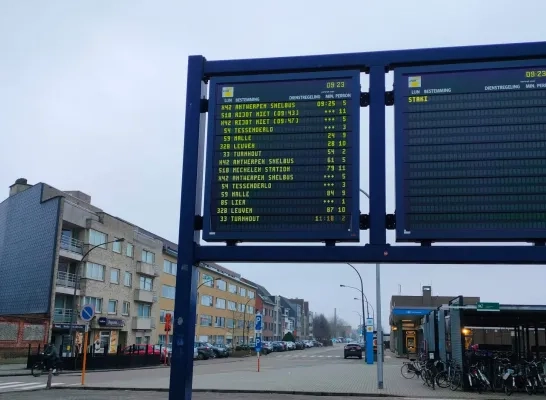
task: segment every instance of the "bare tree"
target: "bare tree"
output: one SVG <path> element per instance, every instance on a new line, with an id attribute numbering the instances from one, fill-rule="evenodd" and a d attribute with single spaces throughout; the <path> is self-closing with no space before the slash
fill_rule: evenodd
<path id="1" fill-rule="evenodd" d="M 330 323 L 324 315 L 325 314 L 317 314 L 313 319 L 313 333 L 315 337 L 319 340 L 326 340 L 332 338 L 332 327 Z"/>

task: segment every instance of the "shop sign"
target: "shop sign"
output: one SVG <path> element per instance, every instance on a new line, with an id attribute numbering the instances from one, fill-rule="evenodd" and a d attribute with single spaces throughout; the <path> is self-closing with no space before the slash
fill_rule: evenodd
<path id="1" fill-rule="evenodd" d="M 123 328 L 125 325 L 125 321 L 121 319 L 114 319 L 103 317 L 102 317 L 98 319 L 98 325 L 102 327 L 112 327 Z"/>

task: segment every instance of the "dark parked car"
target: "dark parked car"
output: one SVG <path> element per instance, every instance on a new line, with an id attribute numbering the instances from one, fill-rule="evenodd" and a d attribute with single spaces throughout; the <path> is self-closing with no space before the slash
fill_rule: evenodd
<path id="1" fill-rule="evenodd" d="M 214 353 L 215 357 L 220 358 L 225 358 L 229 357 L 230 353 L 230 351 L 228 347 L 227 347 L 223 344 L 218 344 L 211 347 Z"/>
<path id="2" fill-rule="evenodd" d="M 272 347 L 272 351 L 275 352 L 281 352 L 285 351 L 285 348 L 283 344 L 277 341 L 271 343 Z"/>
<path id="3" fill-rule="evenodd" d="M 198 357 L 196 357 L 200 360 L 206 360 L 210 358 L 214 358 L 215 356 L 212 345 L 208 343 L 204 342 L 195 342 L 193 347 L 197 347 L 198 353 Z"/>
<path id="4" fill-rule="evenodd" d="M 357 343 L 349 343 L 344 346 L 344 358 L 346 359 L 349 357 L 357 357 L 361 360 L 363 354 L 361 345 Z"/>
<path id="5" fill-rule="evenodd" d="M 304 350 L 305 348 L 305 347 L 304 343 L 300 341 L 297 341 L 295 342 L 296 350 Z"/>

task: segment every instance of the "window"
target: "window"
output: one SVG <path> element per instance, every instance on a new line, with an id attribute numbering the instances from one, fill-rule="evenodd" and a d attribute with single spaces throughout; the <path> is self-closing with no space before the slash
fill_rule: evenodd
<path id="1" fill-rule="evenodd" d="M 228 301 L 228 310 L 235 311 L 237 306 L 237 304 L 236 303 L 232 301 Z"/>
<path id="2" fill-rule="evenodd" d="M 213 302 L 213 300 L 212 296 L 206 295 L 202 295 L 201 298 L 201 305 L 208 306 L 212 306 Z"/>
<path id="3" fill-rule="evenodd" d="M 154 264 L 155 260 L 155 255 L 154 253 L 143 249 L 141 255 L 142 261 L 149 264 Z"/>
<path id="4" fill-rule="evenodd" d="M 245 307 L 245 305 L 241 303 L 239 303 L 238 306 L 238 310 L 239 312 L 243 312 Z"/>
<path id="5" fill-rule="evenodd" d="M 107 248 L 105 242 L 107 242 L 107 235 L 101 232 L 90 229 L 89 232 L 89 243 L 94 246 L 98 246 L 105 249 Z"/>
<path id="6" fill-rule="evenodd" d="M 114 242 L 113 245 L 113 252 L 120 253 L 121 255 L 122 247 L 122 243 L 120 242 Z"/>
<path id="7" fill-rule="evenodd" d="M 151 316 L 151 306 L 147 304 L 138 304 L 137 309 L 137 313 L 138 317 L 143 318 L 150 318 Z"/>
<path id="8" fill-rule="evenodd" d="M 87 278 L 97 280 L 104 281 L 104 274 L 105 266 L 103 265 L 88 262 L 86 265 L 85 274 L 85 278 Z"/>
<path id="9" fill-rule="evenodd" d="M 160 310 L 160 323 L 164 323 L 166 322 L 165 317 L 167 314 L 171 314 L 171 317 L 174 317 L 174 312 L 171 310 Z"/>
<path id="10" fill-rule="evenodd" d="M 164 260 L 164 272 L 171 275 L 176 275 L 177 265 L 177 264 L 167 260 Z"/>
<path id="11" fill-rule="evenodd" d="M 110 271 L 110 283 L 112 283 L 119 284 L 120 270 L 118 269 L 112 268 Z"/>
<path id="12" fill-rule="evenodd" d="M 216 300 L 216 308 L 221 309 L 225 309 L 226 307 L 226 300 L 217 297 Z"/>
<path id="13" fill-rule="evenodd" d="M 208 315 L 201 315 L 200 318 L 200 325 L 203 326 L 212 326 L 212 316 Z"/>
<path id="14" fill-rule="evenodd" d="M 244 325 L 244 321 L 242 320 L 238 320 L 237 323 L 237 328 L 239 329 L 243 329 Z"/>
<path id="15" fill-rule="evenodd" d="M 175 287 L 166 285 L 162 285 L 161 297 L 171 299 L 175 299 Z"/>
<path id="16" fill-rule="evenodd" d="M 132 285 L 132 274 L 129 272 L 125 272 L 124 277 L 124 285 L 128 287 L 131 287 Z"/>
<path id="17" fill-rule="evenodd" d="M 117 300 L 109 300 L 108 305 L 108 314 L 116 314 L 117 312 Z"/>
<path id="18" fill-rule="evenodd" d="M 217 317 L 219 316 L 215 317 L 215 327 L 224 327 L 225 325 L 225 318 L 223 317 Z"/>
<path id="19" fill-rule="evenodd" d="M 240 286 L 239 291 L 240 296 L 245 297 L 246 297 L 246 289 L 242 287 L 241 288 Z"/>
<path id="20" fill-rule="evenodd" d="M 255 293 L 254 292 L 249 290 L 248 292 L 248 296 L 251 300 L 252 299 L 255 297 Z"/>
<path id="21" fill-rule="evenodd" d="M 128 316 L 130 313 L 130 302 L 126 301 L 123 301 L 122 315 Z"/>
<path id="22" fill-rule="evenodd" d="M 136 337 L 135 342 L 135 344 L 140 345 L 138 344 L 142 344 L 142 337 Z"/>
<path id="23" fill-rule="evenodd" d="M 82 305 L 80 306 L 89 305 L 87 304 L 94 306 L 95 312 L 97 313 L 101 313 L 102 311 L 102 300 L 101 298 L 89 297 L 83 297 L 82 300 Z"/>
<path id="24" fill-rule="evenodd" d="M 232 284 L 229 284 L 228 286 L 228 290 L 229 292 L 234 294 L 237 293 L 237 286 Z"/>
<path id="25" fill-rule="evenodd" d="M 161 345 L 165 345 L 166 343 L 166 336 L 165 334 L 161 334 L 160 336 L 159 334 L 158 344 Z M 171 344 L 173 343 L 173 335 L 169 335 L 169 339 L 168 343 Z"/>
<path id="26" fill-rule="evenodd" d="M 228 328 L 234 328 L 235 326 L 235 320 L 233 319 L 229 319 L 229 317 L 226 321 L 227 325 L 225 326 Z"/>
<path id="27" fill-rule="evenodd" d="M 213 287 L 213 282 L 214 281 L 213 277 L 209 275 L 203 274 L 202 279 L 203 286 Z"/>
<path id="28" fill-rule="evenodd" d="M 247 306 L 247 313 L 249 314 L 253 314 L 254 312 L 254 307 L 250 306 Z"/>
<path id="29" fill-rule="evenodd" d="M 153 280 L 151 277 L 147 277 L 141 276 L 140 279 L 140 289 L 148 291 L 152 291 L 153 285 Z"/>
<path id="30" fill-rule="evenodd" d="M 128 243 L 127 242 L 126 249 L 126 256 L 133 258 L 133 254 L 134 246 L 132 244 Z"/>
<path id="31" fill-rule="evenodd" d="M 219 290 L 226 291 L 226 282 L 222 280 L 217 280 L 216 282 L 216 286 Z"/>

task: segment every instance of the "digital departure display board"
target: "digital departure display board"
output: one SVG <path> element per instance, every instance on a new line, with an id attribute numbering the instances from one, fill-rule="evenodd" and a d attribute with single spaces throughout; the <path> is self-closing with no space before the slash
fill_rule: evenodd
<path id="1" fill-rule="evenodd" d="M 396 185 L 397 199 L 397 241 L 501 241 L 542 239 L 546 237 L 546 62 L 512 62 L 420 68 L 416 67 L 397 70 L 395 75 Z"/>
<path id="2" fill-rule="evenodd" d="M 207 241 L 359 241 L 359 149 L 360 73 L 356 71 L 292 74 L 288 75 L 224 77 L 211 80 L 208 119 L 207 153 L 203 238 Z"/>

